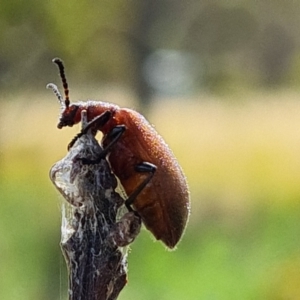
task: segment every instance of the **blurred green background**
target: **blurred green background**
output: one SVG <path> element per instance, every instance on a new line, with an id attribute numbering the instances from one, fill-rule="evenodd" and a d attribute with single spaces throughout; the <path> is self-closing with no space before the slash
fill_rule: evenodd
<path id="1" fill-rule="evenodd" d="M 66 146 L 80 127 L 60 131 L 56 128 L 59 106 L 54 95 L 44 88 L 49 81 L 60 85 L 57 69 L 50 61 L 57 56 L 64 59 L 72 100 L 98 99 L 137 109 L 145 114 L 170 145 L 187 175 L 191 190 L 192 212 L 186 233 L 176 251 L 169 252 L 144 229 L 131 248 L 129 255 L 129 282 L 118 299 L 170 300 L 197 299 L 206 300 L 225 299 L 300 299 L 300 33 L 300 1 L 245 1 L 150 0 L 70 1 L 2 0 L 0 7 L 0 213 L 0 300 L 67 299 L 67 274 L 59 246 L 60 236 L 61 199 L 48 177 L 51 166 L 66 155 Z"/>

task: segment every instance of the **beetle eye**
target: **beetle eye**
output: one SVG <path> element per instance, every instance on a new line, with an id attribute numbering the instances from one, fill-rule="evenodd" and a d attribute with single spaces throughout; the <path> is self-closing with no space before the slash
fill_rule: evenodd
<path id="1" fill-rule="evenodd" d="M 70 106 L 63 111 L 58 124 L 57 127 L 60 129 L 66 126 L 72 127 L 75 123 L 75 120 L 76 114 L 78 110 L 79 106 L 77 105 L 74 105 Z"/>

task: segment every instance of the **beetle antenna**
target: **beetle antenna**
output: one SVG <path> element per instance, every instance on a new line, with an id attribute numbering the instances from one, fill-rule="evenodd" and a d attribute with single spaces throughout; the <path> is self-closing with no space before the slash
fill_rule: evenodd
<path id="1" fill-rule="evenodd" d="M 65 107 L 68 108 L 70 104 L 69 93 L 68 85 L 67 80 L 65 75 L 63 61 L 59 58 L 55 58 L 51 61 L 56 64 L 57 64 L 59 71 L 63 86 L 64 90 L 65 98 Z"/>
<path id="2" fill-rule="evenodd" d="M 65 104 L 63 99 L 59 91 L 57 86 L 55 84 L 51 83 L 47 84 L 46 88 L 48 89 L 52 89 L 53 93 L 55 94 L 58 99 L 58 100 L 62 107 L 63 109 L 65 106 Z"/>

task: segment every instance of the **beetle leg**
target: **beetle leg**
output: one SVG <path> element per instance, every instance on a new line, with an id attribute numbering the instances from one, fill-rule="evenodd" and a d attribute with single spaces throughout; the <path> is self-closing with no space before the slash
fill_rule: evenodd
<path id="1" fill-rule="evenodd" d="M 82 130 L 84 133 L 87 133 L 88 130 L 95 125 L 96 128 L 101 127 L 105 125 L 111 117 L 112 115 L 111 111 L 108 110 L 104 112 L 101 115 L 97 116 L 89 122 L 87 124 Z"/>
<path id="2" fill-rule="evenodd" d="M 140 173 L 149 173 L 148 177 L 142 182 L 128 198 L 125 202 L 125 204 L 127 208 L 129 211 L 133 211 L 133 208 L 132 210 L 131 206 L 134 202 L 136 198 L 145 187 L 150 181 L 154 175 L 157 168 L 155 165 L 148 162 L 143 162 L 135 166 L 135 170 Z"/>
<path id="3" fill-rule="evenodd" d="M 105 139 L 109 139 L 111 140 L 108 145 L 104 148 L 102 153 L 101 154 L 102 157 L 105 157 L 111 149 L 115 143 L 119 142 L 118 141 L 121 137 L 125 131 L 126 130 L 126 126 L 124 125 L 117 125 L 109 132 L 105 138 Z"/>
<path id="4" fill-rule="evenodd" d="M 79 134 L 76 135 L 69 144 L 68 147 L 68 151 L 73 146 L 78 139 L 79 138 L 88 132 L 89 129 L 95 125 L 95 126 L 99 127 L 105 125 L 107 122 L 111 117 L 111 112 L 109 111 L 105 111 L 105 112 L 91 120 L 91 121 L 87 123 L 85 127 L 83 128 L 82 129 Z"/>
<path id="5" fill-rule="evenodd" d="M 106 137 L 107 138 L 111 139 L 110 143 L 105 147 L 97 159 L 93 160 L 89 160 L 84 158 L 82 158 L 82 163 L 85 164 L 98 164 L 109 152 L 113 146 L 120 138 L 125 131 L 126 129 L 125 125 L 120 125 L 116 126 L 110 131 Z"/>

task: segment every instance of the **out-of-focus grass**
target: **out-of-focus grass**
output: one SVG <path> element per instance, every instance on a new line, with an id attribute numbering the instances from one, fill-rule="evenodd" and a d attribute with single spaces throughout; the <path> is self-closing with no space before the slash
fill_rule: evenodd
<path id="1" fill-rule="evenodd" d="M 191 189 L 192 213 L 187 231 L 176 252 L 165 251 L 160 243 L 153 243 L 149 233 L 144 230 L 132 246 L 129 256 L 129 284 L 121 294 L 120 299 L 282 299 L 298 299 L 300 292 L 299 288 L 300 234 L 300 104 L 298 95 L 285 91 L 275 94 L 247 94 L 241 99 L 216 98 L 203 96 L 196 99 L 181 99 L 170 102 L 166 100 L 157 101 L 148 117 L 170 145 L 186 173 Z M 0 299 L 66 299 L 66 287 L 60 288 L 60 270 L 66 269 L 59 253 L 59 236 L 60 216 L 58 195 L 47 176 L 51 165 L 65 155 L 67 144 L 79 128 L 60 130 L 55 129 L 59 107 L 50 96 L 46 102 L 30 95 L 30 101 L 16 100 L 1 104 L 0 160 L 1 166 L 0 191 L 1 195 L 0 226 Z M 106 99 L 115 100 L 118 96 L 108 95 Z"/>
<path id="2" fill-rule="evenodd" d="M 254 205 L 263 198 L 271 204 L 286 204 L 286 201 L 294 201 L 300 191 L 299 181 L 300 177 L 300 120 L 299 115 L 300 103 L 296 97 L 292 95 L 278 94 L 280 95 L 252 95 L 240 102 L 229 101 L 229 99 L 200 99 L 195 103 L 188 102 L 182 107 L 182 102 L 162 105 L 158 107 L 153 120 L 159 130 L 167 138 L 188 175 L 189 181 L 193 192 L 202 196 L 207 196 L 221 201 L 225 206 Z"/>

